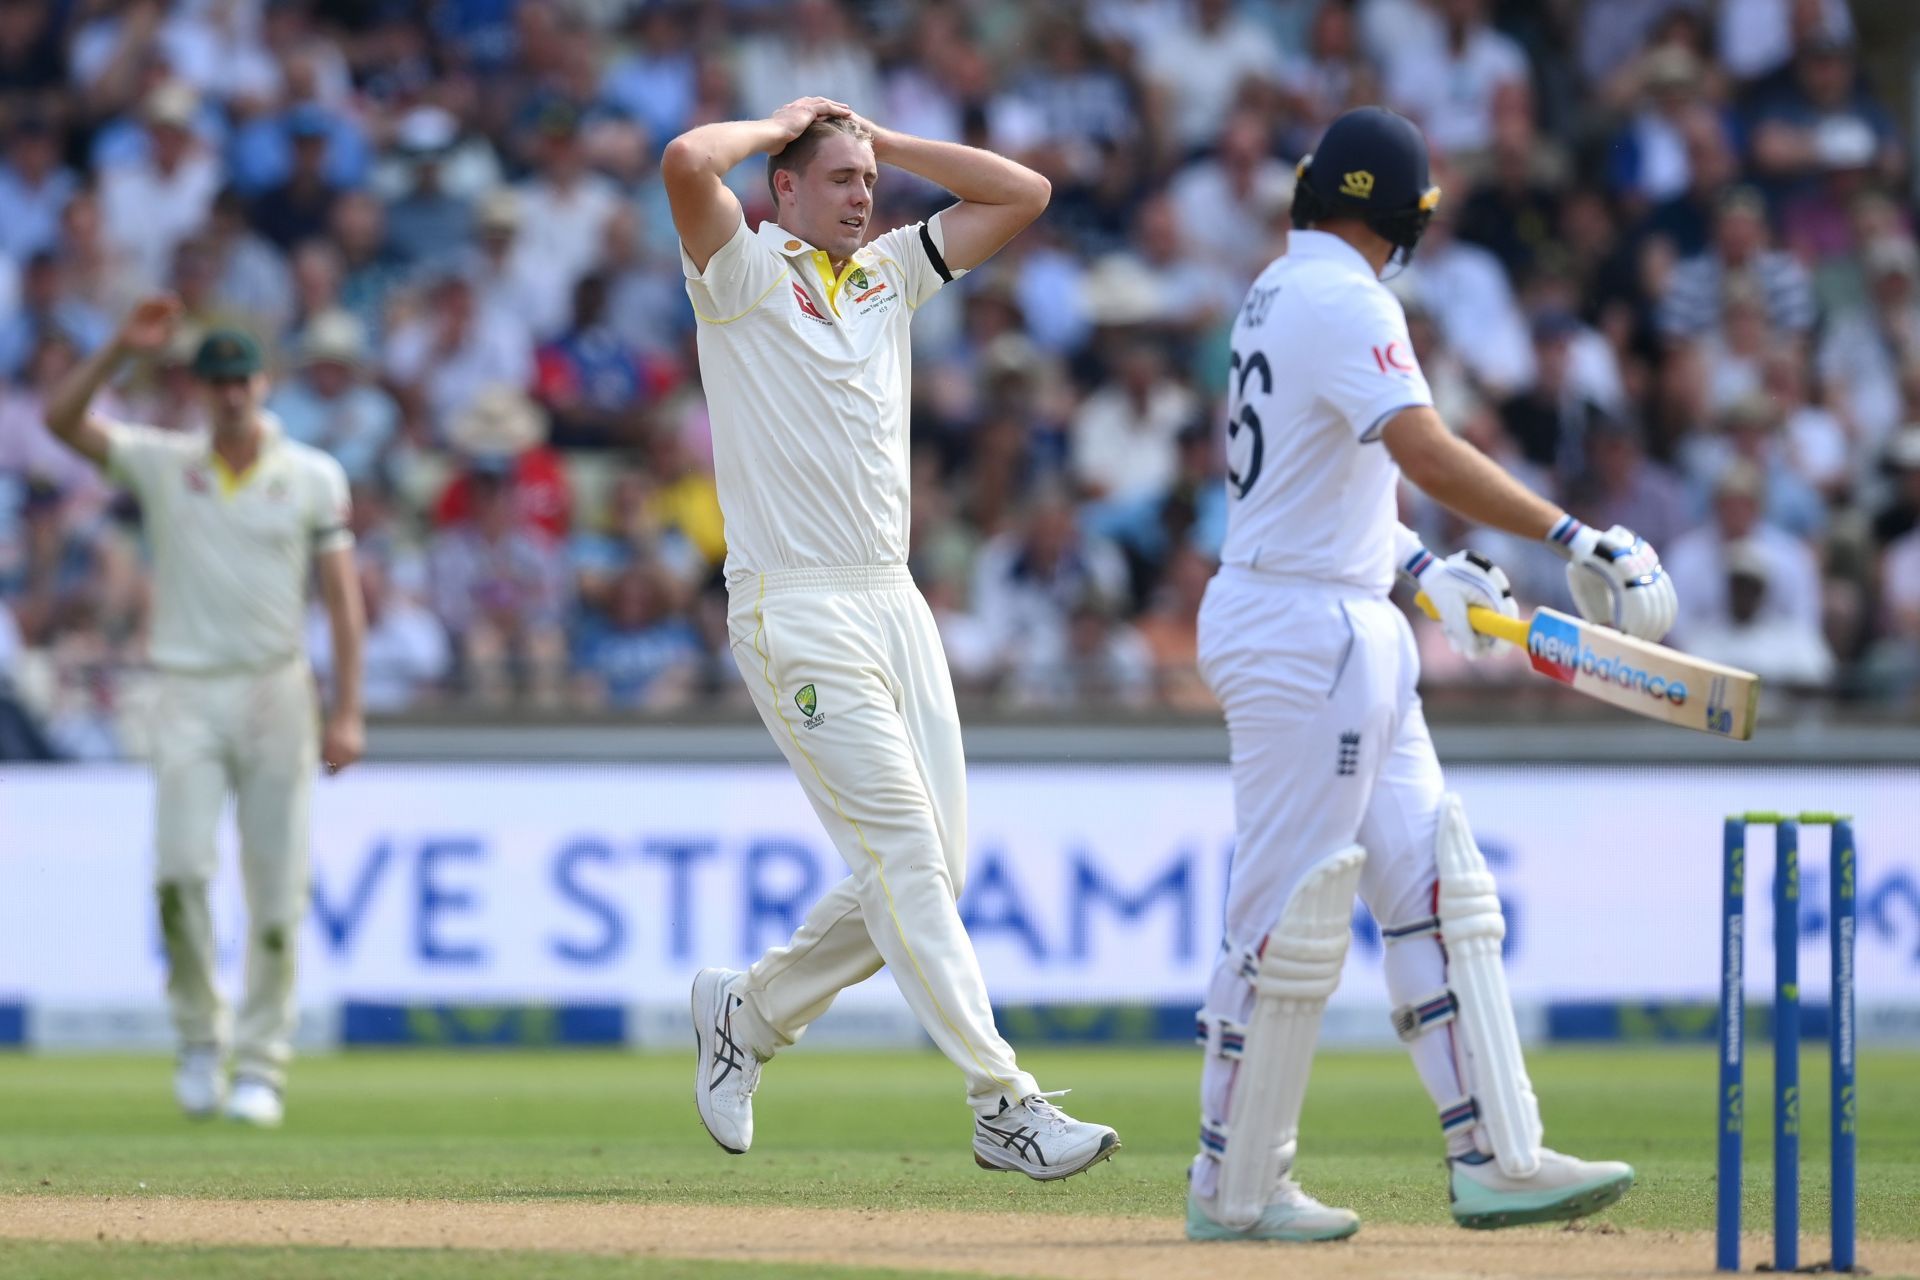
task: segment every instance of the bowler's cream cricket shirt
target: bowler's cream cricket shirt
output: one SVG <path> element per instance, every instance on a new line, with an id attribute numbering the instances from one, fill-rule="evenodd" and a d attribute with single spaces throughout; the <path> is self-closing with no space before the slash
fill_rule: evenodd
<path id="1" fill-rule="evenodd" d="M 108 474 L 138 496 L 153 560 L 154 614 L 150 648 L 153 664 L 165 671 L 207 673 L 271 668 L 303 654 L 304 611 L 311 563 L 316 554 L 351 545 L 348 482 L 339 464 L 327 454 L 284 437 L 275 421 L 268 417 L 258 459 L 245 473 L 235 476 L 212 450 L 209 436 L 119 423 L 109 426 Z"/>
<path id="2" fill-rule="evenodd" d="M 681 248 L 686 287 L 698 320 L 698 356 L 712 424 L 717 488 L 725 524 L 729 583 L 751 574 L 800 568 L 905 564 L 908 550 L 909 474 L 910 323 L 913 311 L 958 273 L 945 267 L 939 214 L 931 219 L 882 234 L 856 252 L 836 277 L 826 255 L 770 221 L 751 232 L 744 222 L 701 272 Z"/>

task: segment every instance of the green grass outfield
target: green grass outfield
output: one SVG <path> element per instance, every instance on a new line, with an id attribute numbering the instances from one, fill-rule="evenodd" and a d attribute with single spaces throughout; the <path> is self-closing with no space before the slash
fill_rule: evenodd
<path id="1" fill-rule="evenodd" d="M 704 1134 L 691 1107 L 690 1054 L 378 1052 L 334 1055 L 295 1065 L 286 1128 L 273 1134 L 184 1121 L 171 1106 L 168 1062 L 149 1057 L 0 1057 L 0 1193 L 11 1195 L 537 1199 L 1178 1216 L 1185 1168 L 1194 1145 L 1197 1056 L 1193 1050 L 1029 1050 L 1022 1058 L 1048 1088 L 1073 1087 L 1069 1109 L 1120 1128 L 1125 1150 L 1089 1175 L 1053 1185 L 992 1176 L 974 1168 L 959 1077 L 932 1053 L 795 1052 L 771 1066 L 757 1098 L 756 1146 L 748 1157 L 727 1157 Z M 1530 1057 L 1551 1144 L 1579 1154 L 1634 1162 L 1641 1184 L 1609 1217 L 1627 1226 L 1708 1230 L 1712 1224 L 1715 1064 L 1710 1046 L 1540 1051 Z M 1329 1053 L 1318 1061 L 1304 1119 L 1300 1177 L 1323 1199 L 1352 1206 L 1370 1223 L 1448 1222 L 1437 1124 L 1404 1054 Z M 484 1277 L 531 1274 L 509 1256 L 457 1252 L 0 1245 L 0 1277 L 147 1275 Z M 1859 1225 L 1866 1238 L 1920 1240 L 1920 1053 L 1868 1050 L 1860 1060 Z M 1825 1056 L 1810 1042 L 1804 1055 L 1803 1224 L 1821 1230 L 1827 1209 Z M 1749 1062 L 1747 1223 L 1764 1225 L 1770 1213 L 1770 1063 L 1762 1054 Z M 548 1254 L 538 1275 L 676 1280 L 720 1272 L 716 1265 Z M 884 1273 L 781 1267 L 779 1274 L 810 1279 Z"/>

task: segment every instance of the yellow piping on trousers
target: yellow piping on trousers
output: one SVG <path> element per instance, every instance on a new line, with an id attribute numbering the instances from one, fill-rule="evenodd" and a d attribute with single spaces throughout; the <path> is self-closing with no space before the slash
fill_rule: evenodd
<path id="1" fill-rule="evenodd" d="M 1019 1100 L 1012 1085 L 988 1070 L 962 1029 L 956 1025 L 940 1003 L 904 931 L 880 859 L 868 842 L 859 823 L 847 815 L 834 789 L 827 783 L 817 765 L 805 750 L 785 715 L 778 687 L 770 672 L 770 652 L 761 643 L 764 626 L 763 607 L 767 580 L 762 573 L 755 608 L 756 628 L 753 639 L 755 651 L 763 660 L 763 672 L 776 712 L 796 751 L 807 764 L 832 801 L 839 817 L 848 824 L 872 863 L 886 902 L 889 915 L 913 968 L 942 1022 L 966 1049 L 976 1066 L 1003 1089 L 1015 1101 Z"/>

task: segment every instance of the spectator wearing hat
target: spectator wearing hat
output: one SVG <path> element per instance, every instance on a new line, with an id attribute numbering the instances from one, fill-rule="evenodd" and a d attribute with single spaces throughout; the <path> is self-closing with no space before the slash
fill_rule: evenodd
<path id="1" fill-rule="evenodd" d="M 1767 601 L 1774 565 L 1765 552 L 1748 542 L 1737 541 L 1725 547 L 1725 614 L 1699 623 L 1689 631 L 1689 651 L 1701 658 L 1757 673 L 1766 687 L 1813 688 L 1828 685 L 1835 671 L 1835 658 L 1819 627 L 1797 614 L 1768 610 Z"/>
<path id="2" fill-rule="evenodd" d="M 526 331 L 526 341 L 531 345 L 537 335 L 552 335 L 562 330 L 570 313 L 570 290 L 556 287 L 530 241 L 521 236 L 524 214 L 519 192 L 502 186 L 481 196 L 475 211 L 477 251 L 463 257 L 454 268 L 471 280 L 484 310 Z"/>
<path id="3" fill-rule="evenodd" d="M 1668 43 L 1653 47 L 1640 58 L 1637 109 L 1608 148 L 1609 183 L 1616 195 L 1641 211 L 1685 192 L 1691 184 L 1686 129 L 1687 118 L 1700 104 L 1705 71 L 1691 50 L 1682 44 Z"/>
<path id="4" fill-rule="evenodd" d="M 288 113 L 285 128 L 292 154 L 285 178 L 265 188 L 253 202 L 250 213 L 252 226 L 285 253 L 295 245 L 326 231 L 340 190 L 328 173 L 328 157 L 333 128 L 325 112 L 315 105 L 303 105 Z"/>
<path id="5" fill-rule="evenodd" d="M 1673 633 L 1675 644 L 1688 645 L 1693 629 L 1725 624 L 1729 620 L 1727 547 L 1745 542 L 1768 562 L 1765 617 L 1782 616 L 1819 631 L 1822 603 L 1819 566 L 1807 544 L 1765 519 L 1766 477 L 1760 466 L 1743 457 L 1725 468 L 1715 483 L 1709 521 L 1674 540 L 1672 554 L 1663 558 L 1683 603 Z"/>
<path id="6" fill-rule="evenodd" d="M 184 239 L 200 231 L 222 182 L 221 163 L 191 130 L 199 99 L 191 87 L 180 81 L 166 81 L 149 92 L 141 108 L 149 145 L 143 155 L 113 165 L 101 175 L 99 186 L 103 229 L 108 241 L 127 251 L 147 288 L 166 280 L 175 248 Z"/>
<path id="7" fill-rule="evenodd" d="M 1809 331 L 1816 318 L 1815 300 L 1806 272 L 1791 255 L 1774 248 L 1765 205 L 1758 192 L 1750 187 L 1736 187 L 1725 193 L 1716 212 L 1712 244 L 1708 250 L 1677 265 L 1660 306 L 1659 325 L 1665 337 L 1682 339 L 1697 336 L 1713 326 L 1721 314 L 1724 296 L 1731 280 L 1749 276 L 1760 291 L 1771 328 L 1796 335 Z"/>
<path id="8" fill-rule="evenodd" d="M 552 540 L 565 539 L 571 523 L 572 496 L 561 457 L 547 445 L 550 421 L 544 410 L 517 387 L 504 384 L 484 385 L 453 421 L 447 440 L 466 467 L 441 494 L 433 512 L 435 526 L 448 527 L 468 521 L 474 512 L 474 483 L 492 474 L 507 477 L 516 524 Z"/>
<path id="9" fill-rule="evenodd" d="M 400 411 L 386 392 L 363 377 L 370 350 L 364 330 L 357 319 L 342 309 L 315 314 L 297 340 L 297 372 L 277 385 L 268 405 L 279 417 L 288 437 L 326 452 L 337 460 L 353 484 L 373 479 L 398 428 Z"/>
<path id="10" fill-rule="evenodd" d="M 411 110 L 401 118 L 394 137 L 394 155 L 406 168 L 404 192 L 387 204 L 386 219 L 387 246 L 396 259 L 409 268 L 442 259 L 470 241 L 474 223 L 473 200 L 450 189 L 445 180 L 447 163 L 459 141 L 459 123 L 452 114 L 436 106 L 424 105 Z"/>
<path id="11" fill-rule="evenodd" d="M 575 698 L 580 705 L 595 708 L 660 711 L 684 706 L 699 689 L 706 654 L 700 633 L 685 615 L 685 586 L 663 565 L 643 555 L 622 569 L 610 583 L 604 609 L 587 617 L 574 644 Z"/>
<path id="12" fill-rule="evenodd" d="M 18 262 L 54 248 L 59 236 L 61 213 L 80 185 L 78 176 L 60 160 L 60 136 L 46 118 L 30 114 L 16 122 L 8 136 L 5 162 L 0 165 L 0 252 Z"/>
<path id="13" fill-rule="evenodd" d="M 216 330 L 204 338 L 192 361 L 212 426 L 208 434 L 185 437 L 108 420 L 89 409 L 92 399 L 128 354 L 156 352 L 172 341 L 181 308 L 174 298 L 154 298 L 133 310 L 109 345 L 72 371 L 49 395 L 47 424 L 61 440 L 128 486 L 140 500 L 154 554 L 154 621 L 148 650 L 160 677 L 153 751 L 156 780 L 157 901 L 175 1027 L 181 1046 L 175 1098 L 190 1115 L 216 1111 L 262 1127 L 278 1126 L 297 1010 L 294 982 L 297 935 L 306 904 L 308 816 L 313 775 L 321 762 L 336 771 L 357 760 L 362 748 L 359 665 L 362 618 L 353 562 L 347 482 L 336 462 L 285 437 L 263 409 L 267 383 L 258 346 L 244 331 Z M 248 900 L 247 993 L 234 1029 L 235 1075 L 230 1095 L 226 1078 L 227 1017 L 213 974 L 214 942 L 208 890 L 217 868 L 216 831 L 230 791 L 237 799 L 242 871 Z M 332 711 L 322 726 L 302 640 L 307 588 L 316 570 L 340 674 Z"/>

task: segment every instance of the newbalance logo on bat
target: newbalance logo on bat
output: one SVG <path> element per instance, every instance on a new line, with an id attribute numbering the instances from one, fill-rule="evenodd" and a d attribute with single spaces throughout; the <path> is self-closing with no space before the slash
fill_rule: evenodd
<path id="1" fill-rule="evenodd" d="M 1684 705 L 1689 697 L 1685 683 L 1634 666 L 1622 657 L 1602 657 L 1584 641 L 1578 628 L 1567 622 L 1542 613 L 1535 616 L 1528 633 L 1528 654 L 1534 670 L 1564 683 L 1573 684 L 1578 674 L 1644 693 L 1653 699 L 1663 699 L 1676 706 Z M 1720 732 L 1730 732 L 1730 715 L 1727 728 Z"/>

